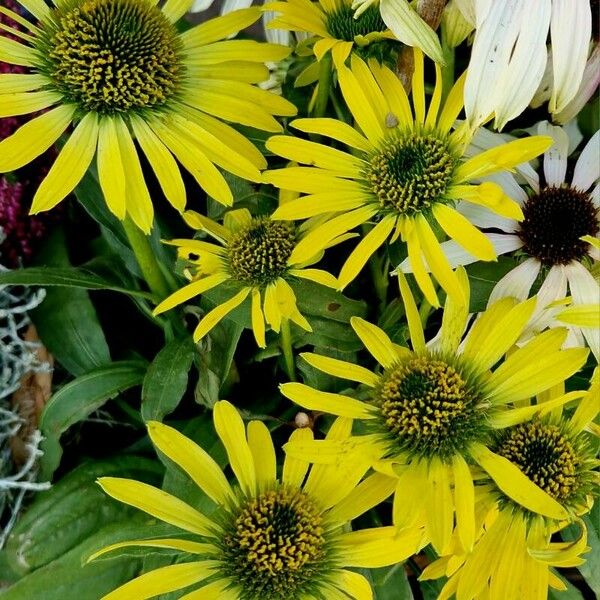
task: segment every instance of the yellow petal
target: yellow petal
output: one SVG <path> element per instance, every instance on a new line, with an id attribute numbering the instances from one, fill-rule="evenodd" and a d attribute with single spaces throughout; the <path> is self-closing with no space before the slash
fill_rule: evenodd
<path id="1" fill-rule="evenodd" d="M 385 65 L 381 65 L 374 59 L 369 65 L 377 82 L 383 93 L 393 116 L 398 122 L 400 126 L 410 127 L 413 123 L 413 119 L 411 107 L 405 90 L 399 78 Z"/>
<path id="2" fill-rule="evenodd" d="M 462 75 L 457 79 L 448 95 L 439 118 L 437 127 L 440 133 L 448 133 L 452 127 L 463 107 L 464 103 L 464 88 L 467 71 L 464 71 Z"/>
<path id="3" fill-rule="evenodd" d="M 62 94 L 47 90 L 40 91 L 31 91 L 7 93 L 0 94 L 0 118 L 10 117 L 28 114 L 45 109 L 59 102 L 62 98 Z"/>
<path id="4" fill-rule="evenodd" d="M 391 341 L 385 332 L 375 325 L 370 323 L 359 317 L 353 316 L 350 320 L 351 326 L 366 348 L 377 361 L 386 369 L 390 368 L 397 363 L 400 358 Z"/>
<path id="5" fill-rule="evenodd" d="M 118 549 L 132 547 L 140 547 L 161 548 L 179 550 L 183 552 L 195 554 L 204 554 L 210 552 L 214 547 L 210 544 L 194 542 L 189 540 L 169 538 L 162 539 L 138 540 L 125 541 L 117 543 L 104 547 L 90 556 L 86 561 L 86 563 L 96 559 L 98 557 Z"/>
<path id="6" fill-rule="evenodd" d="M 416 123 L 423 124 L 425 119 L 425 104 L 424 71 L 424 58 L 423 53 L 419 48 L 415 47 L 413 48 L 414 60 L 414 68 L 412 78 L 412 96 Z"/>
<path id="7" fill-rule="evenodd" d="M 153 314 L 158 315 L 203 293 L 217 286 L 229 278 L 226 272 L 221 272 L 209 276 L 191 283 L 178 290 L 159 304 L 154 310 Z"/>
<path id="8" fill-rule="evenodd" d="M 111 212 L 121 220 L 125 219 L 126 211 L 126 186 L 125 173 L 121 158 L 118 135 L 115 120 L 111 117 L 101 117 L 99 129 L 97 161 L 99 180 L 105 200 Z"/>
<path id="9" fill-rule="evenodd" d="M 261 13 L 258 6 L 235 10 L 222 16 L 210 19 L 183 33 L 180 37 L 186 48 L 191 48 L 206 45 L 217 41 L 226 39 L 229 35 L 242 30 L 254 23 L 260 18 Z"/>
<path id="10" fill-rule="evenodd" d="M 361 574 L 350 571 L 344 569 L 340 571 L 336 578 L 336 586 L 345 593 L 339 597 L 344 598 L 348 595 L 355 600 L 373 600 L 373 593 L 369 581 Z"/>
<path id="11" fill-rule="evenodd" d="M 191 7 L 193 0 L 167 0 L 162 8 L 163 13 L 171 23 L 175 23 L 177 21 L 187 13 Z"/>
<path id="12" fill-rule="evenodd" d="M 519 221 L 523 220 L 523 213 L 518 203 L 505 194 L 503 190 L 498 184 L 491 182 L 484 182 L 478 185 L 458 185 L 454 186 L 448 190 L 448 197 L 451 199 L 462 200 L 483 206 L 501 216 Z"/>
<path id="13" fill-rule="evenodd" d="M 457 350 L 467 325 L 469 315 L 470 293 L 470 287 L 467 273 L 463 267 L 459 267 L 456 271 L 456 275 L 460 285 L 462 286 L 466 301 L 465 303 L 457 302 L 452 296 L 447 296 L 442 317 L 442 321 L 440 341 L 440 347 L 443 353 L 450 355 L 455 354 Z"/>
<path id="14" fill-rule="evenodd" d="M 291 269 L 288 271 L 289 275 L 304 279 L 310 280 L 330 288 L 336 289 L 338 284 L 337 280 L 334 276 L 327 272 L 319 269 L 313 269 L 306 268 L 302 269 Z"/>
<path id="15" fill-rule="evenodd" d="M 454 501 L 456 513 L 456 526 L 462 547 L 467 552 L 471 552 L 475 538 L 475 509 L 474 488 L 473 479 L 469 467 L 461 455 L 456 454 L 453 459 L 452 466 L 454 478 Z"/>
<path id="16" fill-rule="evenodd" d="M 253 332 L 258 346 L 262 348 L 266 347 L 265 334 L 265 319 L 262 310 L 260 292 L 257 288 L 252 288 L 251 305 L 251 319 Z"/>
<path id="17" fill-rule="evenodd" d="M 264 423 L 260 421 L 251 421 L 248 425 L 248 442 L 254 461 L 258 491 L 263 492 L 273 487 L 276 481 L 276 456 L 270 432 Z"/>
<path id="18" fill-rule="evenodd" d="M 244 424 L 236 408 L 226 400 L 217 401 L 213 410 L 214 426 L 225 447 L 231 467 L 244 493 L 253 497 L 257 492 L 257 480 L 253 455 L 248 444 Z"/>
<path id="19" fill-rule="evenodd" d="M 215 326 L 225 317 L 245 300 L 249 294 L 251 288 L 247 287 L 244 288 L 229 300 L 219 305 L 205 315 L 199 323 L 194 332 L 193 337 L 194 341 L 197 342 L 201 339 Z"/>
<path id="20" fill-rule="evenodd" d="M 181 468 L 213 501 L 219 505 L 225 504 L 233 499 L 233 492 L 221 469 L 205 450 L 188 438 L 173 428 L 152 420 L 148 425 L 148 432 L 154 446 Z"/>
<path id="21" fill-rule="evenodd" d="M 339 277 L 339 284 L 338 289 L 343 289 L 352 281 L 353 281 L 369 259 L 384 243 L 391 233 L 396 223 L 396 216 L 390 215 L 385 217 L 366 234 L 348 257 L 341 270 Z"/>
<path id="22" fill-rule="evenodd" d="M 400 271 L 398 277 L 400 291 L 403 302 L 408 323 L 411 342 L 414 351 L 419 353 L 425 351 L 425 341 L 423 328 L 418 310 L 412 293 L 405 277 Z"/>
<path id="23" fill-rule="evenodd" d="M 489 261 L 496 260 L 496 252 L 490 240 L 466 218 L 454 209 L 444 204 L 438 203 L 433 206 L 433 214 L 435 218 L 450 239 L 454 239 L 459 244 L 467 251 L 480 260 L 485 261 Z"/>
<path id="24" fill-rule="evenodd" d="M 434 285 L 428 272 L 423 263 L 421 244 L 416 229 L 411 221 L 407 221 L 405 229 L 405 237 L 411 270 L 420 289 L 431 306 L 437 308 L 440 304 Z"/>
<path id="25" fill-rule="evenodd" d="M 354 128 L 344 122 L 331 118 L 302 118 L 291 121 L 290 126 L 303 132 L 326 136 L 338 141 L 351 147 L 367 152 L 373 152 L 374 146 Z"/>
<path id="26" fill-rule="evenodd" d="M 34 49 L 21 43 L 4 36 L 0 36 L 0 61 L 5 62 L 9 64 L 30 67 L 35 67 L 39 59 Z"/>
<path id="27" fill-rule="evenodd" d="M 42 21 L 46 20 L 50 15 L 50 11 L 49 7 L 45 4 L 44 0 L 19 0 L 19 4 L 25 8 L 28 12 L 35 16 L 37 20 Z"/>
<path id="28" fill-rule="evenodd" d="M 423 500 L 425 507 L 428 523 L 428 532 L 433 547 L 439 555 L 443 555 L 447 552 L 453 529 L 453 501 L 450 488 L 449 467 L 438 458 L 430 459 L 428 472 L 429 484 Z"/>
<path id="29" fill-rule="evenodd" d="M 8 73 L 0 74 L 0 94 L 13 94 L 17 92 L 28 92 L 36 90 L 50 83 L 50 80 L 44 75 L 36 74 Z"/>
<path id="30" fill-rule="evenodd" d="M 171 565 L 148 572 L 126 583 L 107 595 L 103 596 L 102 600 L 143 600 L 185 588 L 211 576 L 216 563 L 207 561 Z"/>
<path id="31" fill-rule="evenodd" d="M 294 488 L 300 488 L 302 485 L 310 464 L 307 460 L 286 453 L 283 468 L 282 479 L 284 483 Z M 304 442 L 313 440 L 313 433 L 311 429 L 307 428 L 303 428 L 294 430 L 290 437 L 289 442 Z"/>
<path id="32" fill-rule="evenodd" d="M 371 387 L 375 387 L 379 381 L 379 376 L 365 368 L 361 366 L 341 360 L 329 357 L 311 353 L 301 353 L 300 356 L 310 365 L 324 372 L 334 376 L 365 384 Z"/>
<path id="33" fill-rule="evenodd" d="M 269 62 L 277 62 L 287 57 L 291 53 L 291 48 L 277 44 L 259 42 L 252 40 L 227 40 L 213 43 L 199 48 L 189 60 L 192 65 L 209 65 L 238 60 L 262 63 Z"/>
<path id="34" fill-rule="evenodd" d="M 86 173 L 95 154 L 98 137 L 98 117 L 96 113 L 88 113 L 75 129 L 63 147 L 53 165 L 35 194 L 30 213 L 35 214 L 52 208 L 70 194 Z"/>
<path id="35" fill-rule="evenodd" d="M 136 137 L 153 170 L 156 175 L 162 190 L 168 200 L 174 208 L 181 212 L 185 209 L 186 201 L 186 191 L 178 165 L 170 152 L 148 126 L 142 118 L 132 113 L 129 118 Z"/>
<path id="36" fill-rule="evenodd" d="M 375 409 L 361 401 L 345 396 L 339 394 L 319 391 L 301 383 L 285 383 L 280 386 L 281 393 L 286 397 L 304 408 L 311 410 L 317 410 L 354 419 L 370 419 L 375 418 Z"/>
<path id="37" fill-rule="evenodd" d="M 535 513 L 555 519 L 562 520 L 568 518 L 566 510 L 553 498 L 529 479 L 519 468 L 507 459 L 492 452 L 481 444 L 472 444 L 470 453 L 474 460 L 492 477 L 499 488 L 514 501 Z"/>
<path id="38" fill-rule="evenodd" d="M 111 477 L 103 477 L 98 479 L 98 483 L 107 494 L 119 501 L 139 509 L 165 522 L 190 532 L 209 537 L 214 526 L 210 519 L 194 509 L 184 502 L 168 493 L 153 486 L 134 480 Z"/>
<path id="39" fill-rule="evenodd" d="M 21 168 L 42 154 L 51 147 L 66 129 L 71 122 L 76 109 L 75 105 L 64 105 L 53 109 L 25 123 L 11 135 L 0 142 L 0 172 L 8 172 Z"/>

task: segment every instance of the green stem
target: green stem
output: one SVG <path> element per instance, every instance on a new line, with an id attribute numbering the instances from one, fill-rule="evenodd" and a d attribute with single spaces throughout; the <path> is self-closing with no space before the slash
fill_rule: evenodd
<path id="1" fill-rule="evenodd" d="M 449 47 L 445 39 L 445 35 L 442 35 L 442 48 L 445 65 L 441 67 L 442 75 L 442 106 L 446 99 L 455 82 L 455 52 L 454 48 Z"/>
<path id="2" fill-rule="evenodd" d="M 291 332 L 289 319 L 283 318 L 281 323 L 280 338 L 280 343 L 283 354 L 286 372 L 290 381 L 294 382 L 297 381 L 296 374 L 294 356 L 291 337 Z"/>
<path id="3" fill-rule="evenodd" d="M 169 295 L 170 291 L 169 286 L 163 274 L 152 249 L 149 238 L 137 227 L 128 216 L 123 222 L 123 227 L 127 237 L 130 246 L 135 255 L 137 261 L 143 276 L 151 292 L 160 300 Z"/>
<path id="4" fill-rule="evenodd" d="M 312 116 L 316 118 L 325 116 L 326 112 L 331 84 L 332 74 L 332 63 L 331 54 L 328 53 L 321 59 L 320 64 L 317 95 L 313 109 Z"/>
<path id="5" fill-rule="evenodd" d="M 388 277 L 389 263 L 387 258 L 381 258 L 375 253 L 368 259 L 368 265 L 376 295 L 379 302 L 379 315 L 383 312 L 387 302 L 387 294 L 389 282 Z M 366 225 L 362 225 L 361 229 L 363 237 L 366 236 L 369 231 L 369 227 Z"/>

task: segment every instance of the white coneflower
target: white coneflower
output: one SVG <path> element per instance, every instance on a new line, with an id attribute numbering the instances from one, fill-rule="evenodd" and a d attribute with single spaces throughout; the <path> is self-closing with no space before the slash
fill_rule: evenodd
<path id="1" fill-rule="evenodd" d="M 501 129 L 507 122 L 521 114 L 533 98 L 544 74 L 548 58 L 547 39 L 550 32 L 553 84 L 548 108 L 552 114 L 560 113 L 575 96 L 581 83 L 589 52 L 592 33 L 592 12 L 589 0 L 506 0 L 502 2 L 491 2 L 487 0 L 471 0 L 474 4 L 477 26 L 465 88 L 465 107 L 468 120 L 473 127 L 479 125 L 495 114 L 495 127 Z"/>

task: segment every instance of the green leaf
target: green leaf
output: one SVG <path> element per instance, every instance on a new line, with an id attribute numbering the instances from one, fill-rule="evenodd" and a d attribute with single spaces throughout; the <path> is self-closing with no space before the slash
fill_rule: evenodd
<path id="1" fill-rule="evenodd" d="M 561 581 L 565 584 L 567 589 L 563 591 L 559 591 L 551 588 L 549 588 L 548 595 L 548 600 L 583 600 L 583 596 L 581 592 L 568 580 L 555 571 L 555 573 Z"/>
<path id="2" fill-rule="evenodd" d="M 413 596 L 403 564 L 397 564 L 390 567 L 374 569 L 370 569 L 375 600 L 413 600 Z"/>
<path id="3" fill-rule="evenodd" d="M 50 399 L 43 411 L 40 423 L 40 429 L 44 432 L 50 432 L 56 434 L 64 432 L 67 428 L 86 417 L 120 392 L 142 383 L 147 367 L 146 363 L 139 361 L 119 361 L 93 370 L 68 383 L 57 391 Z"/>
<path id="4" fill-rule="evenodd" d="M 500 279 L 516 266 L 515 259 L 500 256 L 497 262 L 478 262 L 468 266 L 466 269 L 469 277 L 471 290 L 470 293 L 470 312 L 480 312 L 485 310 L 488 300 L 495 285 Z"/>
<path id="5" fill-rule="evenodd" d="M 116 520 L 128 518 L 136 512 L 125 505 L 115 502 L 103 492 L 96 482 L 96 478 L 102 476 L 115 476 L 132 478 L 155 484 L 159 483 L 163 470 L 159 462 L 136 456 L 120 456 L 109 459 L 87 462 L 77 467 L 47 491 L 38 494 L 12 531 L 2 555 L 15 571 L 22 575 L 45 565 L 58 558 L 86 539 L 100 528 Z"/>
<path id="6" fill-rule="evenodd" d="M 198 403 L 211 409 L 220 397 L 220 393 L 225 381 L 229 375 L 232 367 L 234 355 L 243 327 L 232 319 L 225 319 L 218 324 L 202 342 L 201 350 L 197 356 L 197 364 L 199 375 L 199 380 L 195 390 L 195 398 Z"/>
<path id="7" fill-rule="evenodd" d="M 109 349 L 93 305 L 86 291 L 74 288 L 51 288 L 46 290 L 45 300 L 30 315 L 44 344 L 62 366 L 74 375 L 79 375 L 97 367 L 110 362 Z M 45 264 L 65 268 L 70 268 L 63 231 L 58 228 L 49 238 L 40 254 Z"/>
<path id="8" fill-rule="evenodd" d="M 187 388 L 188 382 L 188 375 L 195 352 L 195 345 L 189 336 L 184 338 L 173 340 L 160 351 L 150 365 L 143 381 L 141 414 L 145 421 L 154 420 L 160 421 L 177 407 Z"/>
<path id="9" fill-rule="evenodd" d="M 79 288 L 95 290 L 110 290 L 147 299 L 153 299 L 152 294 L 131 288 L 125 288 L 98 275 L 84 266 L 80 267 L 33 267 L 0 273 L 0 285 L 6 284 L 17 285 L 55 286 Z"/>

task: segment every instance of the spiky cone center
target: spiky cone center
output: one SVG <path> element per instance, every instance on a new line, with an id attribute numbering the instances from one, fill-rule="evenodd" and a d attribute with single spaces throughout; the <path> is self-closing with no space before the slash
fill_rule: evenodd
<path id="1" fill-rule="evenodd" d="M 536 420 L 512 427 L 505 431 L 500 438 L 495 451 L 515 464 L 528 478 L 554 498 L 561 502 L 568 502 L 577 491 L 580 484 L 578 471 L 581 461 L 575 448 L 571 442 L 558 426 Z"/>
<path id="2" fill-rule="evenodd" d="M 353 10 L 349 4 L 342 3 L 334 12 L 327 14 L 325 26 L 329 34 L 336 39 L 346 41 L 354 41 L 356 35 L 365 36 L 374 32 L 384 32 L 387 28 L 381 17 L 378 6 L 371 6 L 355 19 Z"/>
<path id="3" fill-rule="evenodd" d="M 243 591 L 243 600 L 261 600 L 266 599 L 281 600 L 300 597 L 318 579 L 325 564 L 326 553 L 325 530 L 319 509 L 310 497 L 300 490 L 282 487 L 261 494 L 242 503 L 226 531 L 223 540 L 223 563 L 229 575 Z"/>
<path id="4" fill-rule="evenodd" d="M 457 161 L 453 155 L 447 142 L 433 134 L 404 133 L 391 133 L 383 139 L 377 151 L 370 157 L 365 176 L 372 193 L 376 196 L 383 210 L 394 212 L 401 215 L 411 215 L 429 210 L 434 203 L 442 201 L 450 183 Z"/>
<path id="5" fill-rule="evenodd" d="M 580 239 L 584 235 L 596 236 L 600 230 L 597 210 L 589 194 L 570 187 L 553 187 L 545 187 L 538 193 L 528 198 L 523 207 L 524 219 L 521 223 L 519 235 L 524 243 L 524 250 L 544 264 L 550 266 L 564 264 L 581 259 L 586 255 L 588 244 Z"/>
<path id="6" fill-rule="evenodd" d="M 393 451 L 401 451 L 420 458 L 439 458 L 446 461 L 458 453 L 462 454 L 471 442 L 481 438 L 486 429 L 484 424 L 485 414 L 478 390 L 458 369 L 442 359 L 432 356 L 418 356 L 402 362 L 384 372 L 381 381 L 375 391 L 375 403 L 380 407 L 383 428 Z"/>
<path id="7" fill-rule="evenodd" d="M 50 20 L 42 24 L 42 33 L 37 44 L 42 63 L 40 70 L 48 75 L 67 100 L 78 104 L 83 111 L 95 111 L 101 114 L 114 114 L 163 106 L 177 92 L 184 70 L 181 58 L 181 47 L 176 30 L 159 8 L 146 0 L 72 0 L 63 7 L 55 9 Z"/>
<path id="8" fill-rule="evenodd" d="M 296 233 L 293 224 L 285 222 L 272 221 L 268 218 L 253 218 L 251 223 L 237 231 L 233 236 L 228 246 L 228 256 L 230 269 L 234 279 L 246 285 L 252 285 L 263 286 L 273 282 L 279 277 L 285 274 L 288 268 L 288 260 L 295 246 L 296 240 Z"/>

